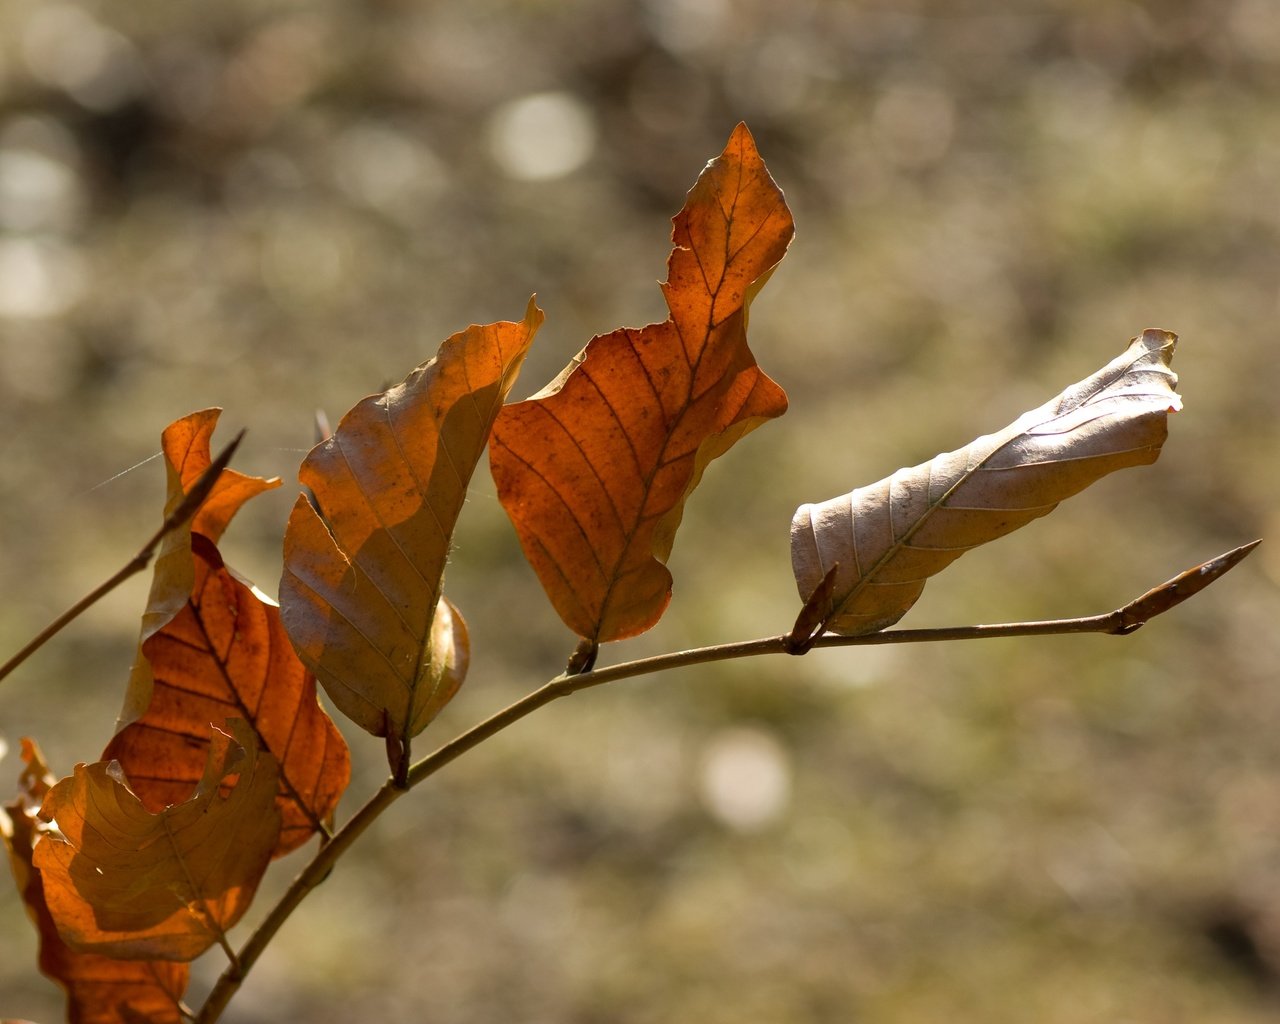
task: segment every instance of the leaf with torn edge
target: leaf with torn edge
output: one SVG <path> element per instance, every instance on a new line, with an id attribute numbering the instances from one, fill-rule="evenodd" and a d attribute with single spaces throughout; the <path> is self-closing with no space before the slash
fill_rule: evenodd
<path id="1" fill-rule="evenodd" d="M 194 571 L 191 550 L 191 535 L 196 532 L 216 543 L 239 508 L 253 496 L 281 485 L 281 480 L 249 476 L 227 468 L 222 472 L 204 502 L 187 524 L 165 536 L 157 553 L 147 605 L 143 615 L 139 649 L 186 605 L 191 593 Z M 166 516 L 180 505 L 188 491 L 212 463 L 210 440 L 222 410 L 213 407 L 190 414 L 169 425 L 161 435 L 167 474 Z M 141 652 L 135 660 L 117 728 L 143 716 L 151 699 L 151 672 Z"/>
<path id="2" fill-rule="evenodd" d="M 344 739 L 317 701 L 315 680 L 298 659 L 283 629 L 278 606 L 225 566 L 216 547 L 200 533 L 191 534 L 194 577 L 189 600 L 172 619 L 143 643 L 142 650 L 154 678 L 151 700 L 144 715 L 114 735 L 101 757 L 119 762 L 131 789 L 153 813 L 186 800 L 203 774 L 210 723 L 233 717 L 245 719 L 280 764 L 280 787 L 277 803 L 283 823 L 275 856 L 288 853 L 331 824 L 336 806 L 350 778 L 350 756 Z"/>
<path id="3" fill-rule="evenodd" d="M 783 256 L 794 232 L 791 215 L 744 125 L 737 126 L 722 154 L 706 166 L 676 218 L 664 292 L 671 317 L 641 329 L 622 329 L 594 338 L 557 379 L 529 400 L 505 407 L 495 426 L 490 462 L 499 497 L 516 529 L 524 551 L 561 619 L 580 636 L 597 643 L 639 634 L 657 623 L 670 599 L 672 579 L 665 565 L 687 500 L 708 464 L 749 431 L 786 411 L 786 394 L 759 368 L 746 343 L 748 305 Z"/>
<path id="4" fill-rule="evenodd" d="M 524 320 L 471 327 L 445 341 L 436 357 L 414 370 L 404 382 L 353 407 L 328 439 L 316 446 L 304 461 L 298 478 L 316 497 L 318 509 L 304 495 L 298 498 L 287 526 L 281 596 L 283 623 L 298 653 L 340 710 L 374 736 L 393 734 L 399 750 L 431 721 L 458 689 L 467 668 L 468 642 L 461 616 L 442 596 L 443 576 L 452 534 L 472 474 L 543 315 L 531 298 Z"/>
<path id="5" fill-rule="evenodd" d="M 55 824 L 59 834 L 48 834 L 36 845 L 33 860 L 44 880 L 46 901 L 62 939 L 73 949 L 129 959 L 192 960 L 224 936 L 247 909 L 277 842 L 281 821 L 275 806 L 278 770 L 274 757 L 258 748 L 257 736 L 241 719 L 226 722 L 234 736 L 215 728 L 205 771 L 193 797 L 158 814 L 150 813 L 124 782 L 114 761 L 77 766 L 74 775 L 57 783 L 46 797 L 39 816 Z"/>
<path id="6" fill-rule="evenodd" d="M 792 520 L 791 539 L 793 569 L 801 597 L 808 598 L 833 564 L 839 562 L 827 630 L 844 635 L 868 634 L 894 624 L 914 604 L 928 579 L 973 547 L 1002 536 L 1053 510 L 1057 504 L 1113 470 L 1155 462 L 1167 434 L 1167 416 L 1181 407 L 1171 363 L 1177 335 L 1149 328 L 1119 357 L 1040 408 L 1028 412 L 1001 431 L 978 438 L 964 449 L 940 455 L 925 464 L 900 470 L 884 480 L 823 503 L 801 505 Z"/>
<path id="7" fill-rule="evenodd" d="M 39 934 L 39 969 L 63 988 L 67 996 L 68 1024 L 118 1024 L 123 1020 L 145 1020 L 151 1024 L 180 1024 L 184 1019 L 180 1002 L 189 978 L 188 964 L 163 961 L 118 960 L 97 954 L 72 951 L 61 939 L 46 904 L 42 876 L 32 868 L 33 847 L 51 827 L 37 818 L 41 803 L 56 781 L 34 742 L 22 740 L 23 769 L 17 798 L 0 809 L 0 835 L 4 838 L 20 893 Z"/>

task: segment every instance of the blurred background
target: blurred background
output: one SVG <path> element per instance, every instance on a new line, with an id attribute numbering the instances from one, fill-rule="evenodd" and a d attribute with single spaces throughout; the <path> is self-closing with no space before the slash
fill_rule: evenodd
<path id="1" fill-rule="evenodd" d="M 189 410 L 224 406 L 222 439 L 247 426 L 238 468 L 287 481 L 243 510 L 221 546 L 229 561 L 274 594 L 282 534 L 317 407 L 331 417 L 406 374 L 466 323 L 518 318 L 533 291 L 549 315 L 514 395 L 536 391 L 595 333 L 660 320 L 670 222 L 700 170 L 744 119 L 796 214 L 798 239 L 752 311 L 752 347 L 793 406 L 709 469 L 674 546 L 675 600 L 655 631 L 604 652 L 601 661 L 785 631 L 798 609 L 787 549 L 791 513 L 994 430 L 1109 360 L 1146 326 L 1176 330 L 1185 408 L 1157 465 L 1112 476 L 1002 543 L 969 555 L 932 583 L 903 625 L 927 626 L 1105 612 L 1211 555 L 1261 535 L 1270 541 L 1217 586 L 1131 637 L 1048 638 L 840 651 L 692 669 L 573 697 L 508 730 L 396 805 L 289 922 L 225 1017 L 241 1024 L 366 1020 L 549 1024 L 700 1022 L 1263 1022 L 1280 1013 L 1280 476 L 1276 465 L 1280 266 L 1280 6 L 1270 0 L 848 0 L 589 0 L 98 2 L 6 0 L 0 7 L 0 653 L 7 653 L 128 558 L 160 522 L 159 431 Z M 473 671 L 459 698 L 418 742 L 421 754 L 556 673 L 574 646 L 524 563 L 482 464 L 458 536 L 447 588 L 472 625 Z M 123 694 L 148 581 L 141 576 L 99 605 L 0 686 L 1 778 L 16 778 L 18 736 L 34 735 L 60 773 L 102 751 Z M 0 1013 L 50 1023 L 63 1017 L 59 993 L 35 972 L 35 936 L 14 893 L 0 886 Z M 358 767 L 344 815 L 383 778 L 382 745 L 348 727 Z M 298 853 L 268 876 L 253 921 L 303 862 Z M 198 963 L 189 999 L 197 1004 L 221 966 L 216 952 Z"/>

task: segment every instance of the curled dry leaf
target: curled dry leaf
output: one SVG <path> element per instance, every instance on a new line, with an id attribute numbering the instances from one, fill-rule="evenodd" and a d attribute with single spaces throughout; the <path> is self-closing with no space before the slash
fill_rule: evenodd
<path id="1" fill-rule="evenodd" d="M 964 449 L 943 454 L 920 466 L 900 470 L 884 480 L 823 503 L 801 505 L 790 528 L 793 568 L 801 597 L 808 598 L 834 563 L 839 563 L 827 629 L 847 636 L 873 632 L 894 624 L 916 601 L 928 578 L 977 545 L 993 540 L 1053 510 L 1057 504 L 1113 470 L 1154 462 L 1167 435 L 1167 414 L 1180 409 L 1176 375 L 1169 369 L 1177 337 L 1167 331 L 1148 329 L 1119 357 L 1040 408 L 1028 412 L 1001 431 L 978 438 Z"/>
<path id="2" fill-rule="evenodd" d="M 132 671 L 124 705 L 117 724 L 118 728 L 140 718 L 146 712 L 151 696 L 151 671 L 140 650 L 148 638 L 165 626 L 185 606 L 191 594 L 194 575 L 191 547 L 191 534 L 201 534 L 216 543 L 239 508 L 253 496 L 281 485 L 281 480 L 247 476 L 229 468 L 223 471 L 204 502 L 186 525 L 165 535 L 156 557 L 148 601 L 142 619 L 139 653 Z M 213 408 L 195 412 L 169 425 L 161 435 L 167 475 L 166 517 L 181 504 L 186 494 L 212 462 L 210 440 L 222 410 Z"/>
<path id="3" fill-rule="evenodd" d="M 343 713 L 375 736 L 396 733 L 398 750 L 427 725 L 456 691 L 467 669 L 468 647 L 462 617 L 442 597 L 443 576 L 451 538 L 476 463 L 544 314 L 531 299 L 524 320 L 471 327 L 445 341 L 436 357 L 416 369 L 404 382 L 353 407 L 329 438 L 314 448 L 300 468 L 300 481 L 316 498 L 318 509 L 304 496 L 298 497 L 287 527 L 281 597 L 283 623 L 301 658 Z"/>
<path id="4" fill-rule="evenodd" d="M 118 960 L 97 954 L 72 951 L 61 939 L 46 904 L 42 876 L 32 868 L 33 848 L 42 833 L 52 828 L 36 816 L 43 800 L 56 781 L 34 742 L 22 740 L 23 769 L 16 799 L 0 810 L 0 833 L 5 841 L 18 888 L 39 934 L 39 968 L 66 991 L 69 1024 L 118 1024 L 123 1020 L 144 1020 L 151 1024 L 178 1024 L 182 1020 L 181 999 L 189 978 L 188 964 L 163 961 Z"/>
<path id="5" fill-rule="evenodd" d="M 723 153 L 705 168 L 674 221 L 673 246 L 663 291 L 671 314 L 665 322 L 596 337 L 548 387 L 528 400 L 505 407 L 495 424 L 490 461 L 499 496 L 518 533 L 524 551 L 562 620 L 579 635 L 595 643 L 626 638 L 655 625 L 670 600 L 672 578 L 665 565 L 687 500 L 707 465 L 753 428 L 786 411 L 786 394 L 759 369 L 746 341 L 747 306 L 785 253 L 794 231 L 791 215 L 744 125 L 737 126 Z"/>
<path id="6" fill-rule="evenodd" d="M 344 740 L 316 700 L 314 678 L 303 668 L 280 625 L 278 607 L 225 566 L 215 545 L 236 512 L 250 498 L 280 483 L 225 470 L 186 528 L 167 537 L 157 563 L 137 657 L 116 733 L 102 757 L 118 761 L 133 791 L 153 814 L 187 799 L 204 771 L 211 723 L 239 717 L 253 726 L 262 745 L 281 762 L 279 805 L 284 822 L 276 855 L 288 853 L 329 822 L 349 778 L 349 756 Z M 162 439 L 168 477 L 167 513 L 176 506 L 211 464 L 210 441 L 220 410 L 212 409 L 190 414 L 167 427 Z"/>
<path id="7" fill-rule="evenodd" d="M 331 824 L 338 801 L 350 778 L 350 756 L 344 739 L 317 701 L 315 679 L 302 665 L 284 632 L 277 606 L 224 565 L 216 547 L 198 532 L 190 538 L 195 571 L 190 597 L 181 610 L 141 646 L 153 678 L 151 699 L 144 715 L 115 734 L 102 758 L 119 762 L 130 787 L 152 813 L 186 800 L 203 774 L 210 723 L 233 717 L 245 719 L 280 764 L 280 789 L 277 802 L 283 823 L 275 856 L 288 853 Z"/>
<path id="8" fill-rule="evenodd" d="M 59 833 L 46 835 L 36 846 L 33 861 L 43 878 L 46 901 L 61 937 L 73 949 L 129 959 L 189 961 L 220 940 L 247 910 L 277 842 L 281 822 L 275 804 L 278 785 L 276 760 L 260 748 L 253 730 L 240 719 L 226 722 L 234 736 L 214 728 L 205 770 L 194 797 L 153 815 L 127 787 L 115 762 L 77 765 L 74 775 L 57 783 L 47 795 L 39 816 L 54 823 Z"/>

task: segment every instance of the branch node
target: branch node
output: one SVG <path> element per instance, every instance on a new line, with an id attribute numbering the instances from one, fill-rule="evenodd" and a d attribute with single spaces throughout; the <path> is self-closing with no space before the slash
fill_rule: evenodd
<path id="1" fill-rule="evenodd" d="M 801 656 L 807 653 L 825 630 L 826 624 L 834 612 L 833 601 L 834 586 L 839 567 L 839 562 L 833 564 L 804 603 L 789 634 L 783 638 L 783 649 L 787 654 Z"/>
<path id="2" fill-rule="evenodd" d="M 599 651 L 599 643 L 591 639 L 582 639 L 568 660 L 565 672 L 567 676 L 579 675 L 591 671 L 595 664 Z"/>
<path id="3" fill-rule="evenodd" d="M 389 711 L 383 709 L 383 725 L 387 759 L 391 774 L 391 782 L 396 789 L 405 790 L 409 789 L 408 776 L 410 759 L 407 739 L 401 736 L 392 723 Z"/>

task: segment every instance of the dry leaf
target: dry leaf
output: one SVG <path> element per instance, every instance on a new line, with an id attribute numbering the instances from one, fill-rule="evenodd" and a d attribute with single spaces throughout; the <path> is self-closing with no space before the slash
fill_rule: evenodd
<path id="1" fill-rule="evenodd" d="M 1169 369 L 1177 336 L 1149 328 L 1114 361 L 1043 406 L 1029 412 L 998 433 L 980 437 L 962 450 L 945 454 L 836 499 L 799 507 L 792 522 L 791 537 L 793 568 L 801 596 L 808 598 L 833 564 L 839 562 L 828 629 L 847 636 L 873 632 L 893 624 L 914 604 L 928 579 L 971 548 L 1004 535 L 1053 510 L 1059 502 L 1116 469 L 1154 462 L 1167 435 L 1167 414 L 1180 409 L 1176 375 Z"/>
<path id="2" fill-rule="evenodd" d="M 232 717 L 245 719 L 280 764 L 280 790 L 277 800 L 283 823 L 275 855 L 280 856 L 302 845 L 323 825 L 330 826 L 338 802 L 350 778 L 350 756 L 342 736 L 317 701 L 314 677 L 301 664 L 281 626 L 279 608 L 224 565 L 215 545 L 197 532 L 190 539 L 195 573 L 189 601 L 169 622 L 146 640 L 141 648 L 155 680 L 146 714 L 114 735 L 102 758 L 119 762 L 131 789 L 153 813 L 187 799 L 204 771 L 209 723 Z"/>
<path id="3" fill-rule="evenodd" d="M 183 1020 L 180 1001 L 188 983 L 189 967 L 184 963 L 114 959 L 97 954 L 72 951 L 61 939 L 47 907 L 41 874 L 32 869 L 33 848 L 42 833 L 52 828 L 36 816 L 41 803 L 56 781 L 35 744 L 25 738 L 22 742 L 23 769 L 17 798 L 0 811 L 0 834 L 5 839 L 18 888 L 40 935 L 39 968 L 67 992 L 68 1024 L 116 1024 L 125 1019 L 145 1020 L 151 1024 L 178 1024 Z"/>
<path id="4" fill-rule="evenodd" d="M 119 766 L 113 762 L 77 765 L 74 775 L 55 784 L 46 797 L 39 816 L 55 824 L 60 835 L 48 834 L 36 844 L 33 862 L 43 877 L 46 901 L 62 939 L 75 950 L 131 959 L 190 960 L 221 939 L 247 909 L 277 841 L 281 822 L 275 804 L 278 771 L 274 757 L 258 748 L 257 737 L 246 723 L 235 718 L 226 722 L 234 737 L 214 728 L 205 771 L 193 798 L 153 815 L 122 780 Z M 228 790 L 226 776 L 238 776 Z"/>
<path id="5" fill-rule="evenodd" d="M 149 599 L 142 618 L 139 652 L 148 638 L 161 629 L 186 605 L 191 593 L 194 574 L 190 536 L 196 532 L 216 543 L 238 509 L 253 496 L 280 485 L 281 480 L 250 477 L 229 469 L 223 471 L 205 501 L 186 525 L 166 535 L 156 555 Z M 222 410 L 215 408 L 195 412 L 169 425 L 161 435 L 167 473 L 166 517 L 173 511 L 211 463 L 210 439 Z M 143 716 L 150 702 L 151 672 L 145 658 L 139 653 L 132 670 L 125 702 L 117 724 L 117 729 Z"/>
<path id="6" fill-rule="evenodd" d="M 793 233 L 793 219 L 744 125 L 738 125 L 723 153 L 706 167 L 675 220 L 664 294 L 672 316 L 665 322 L 595 337 L 555 381 L 531 399 L 504 408 L 495 425 L 490 460 L 499 496 L 552 603 L 566 624 L 582 637 L 601 643 L 641 633 L 656 623 L 670 600 L 671 577 L 665 565 L 686 501 L 707 465 L 755 426 L 786 411 L 786 395 L 758 367 L 746 343 L 747 307 L 785 252 Z"/>
<path id="7" fill-rule="evenodd" d="M 312 450 L 301 467 L 300 480 L 315 496 L 319 510 L 301 495 L 291 515 L 285 539 L 285 570 L 281 585 L 282 620 L 298 652 L 341 711 L 374 736 L 393 732 L 402 743 L 423 729 L 460 685 L 469 653 L 461 617 L 440 595 L 451 535 L 473 471 L 543 315 L 531 299 L 524 320 L 471 327 L 447 340 L 433 360 L 417 368 L 402 384 L 359 403 L 343 419 L 332 436 Z"/>

